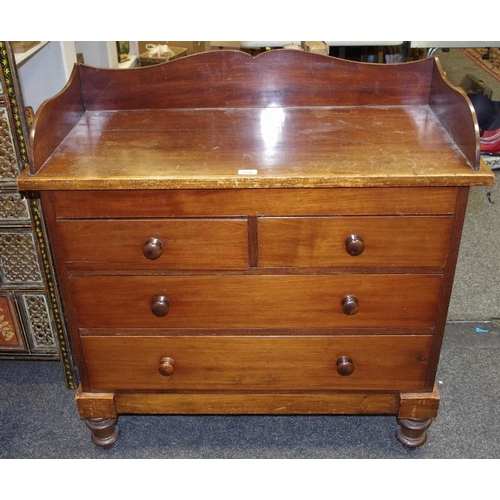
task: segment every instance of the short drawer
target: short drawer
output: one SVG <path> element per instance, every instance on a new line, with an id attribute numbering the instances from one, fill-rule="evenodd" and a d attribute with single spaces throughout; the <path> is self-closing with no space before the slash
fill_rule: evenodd
<path id="1" fill-rule="evenodd" d="M 80 328 L 295 328 L 432 327 L 435 319 L 442 277 L 438 275 L 363 274 L 359 275 L 290 275 L 122 276 L 72 276 L 69 281 Z"/>
<path id="2" fill-rule="evenodd" d="M 258 218 L 258 263 L 260 267 L 330 267 L 341 266 L 414 267 L 419 266 L 440 267 L 445 266 L 452 223 L 452 217 L 332 217 Z"/>
<path id="3" fill-rule="evenodd" d="M 82 337 L 90 388 L 94 391 L 139 390 L 188 390 L 192 391 L 243 390 L 279 391 L 288 390 L 361 390 L 416 391 L 424 389 L 432 340 L 430 336 L 288 337 L 230 337 L 202 336 L 138 337 Z"/>
<path id="4" fill-rule="evenodd" d="M 107 268 L 132 269 L 239 269 L 248 267 L 248 238 L 247 221 L 243 217 L 233 219 L 179 219 L 103 220 L 62 220 L 57 223 L 58 233 L 58 244 L 62 246 L 66 262 L 100 263 Z"/>

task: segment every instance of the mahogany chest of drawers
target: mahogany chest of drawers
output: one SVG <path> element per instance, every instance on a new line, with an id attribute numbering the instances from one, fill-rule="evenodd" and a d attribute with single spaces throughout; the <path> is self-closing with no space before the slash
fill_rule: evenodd
<path id="1" fill-rule="evenodd" d="M 491 184 L 494 176 L 479 159 L 477 122 L 467 97 L 447 83 L 436 59 L 396 65 L 362 64 L 308 53 L 275 50 L 253 58 L 241 52 L 217 51 L 180 59 L 159 66 L 123 71 L 76 66 L 68 86 L 38 111 L 31 143 L 31 170 L 19 178 L 20 189 L 40 193 L 80 378 L 76 401 L 95 444 L 108 448 L 118 439 L 117 415 L 124 413 L 221 414 L 393 414 L 398 418 L 397 438 L 409 448 L 425 443 L 426 430 L 437 413 L 439 396 L 434 384 L 469 186 Z"/>

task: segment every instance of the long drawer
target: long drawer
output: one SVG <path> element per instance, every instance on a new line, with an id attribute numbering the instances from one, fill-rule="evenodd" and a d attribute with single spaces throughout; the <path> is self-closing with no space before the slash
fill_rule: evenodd
<path id="1" fill-rule="evenodd" d="M 58 243 L 63 248 L 66 261 L 91 263 L 109 268 L 158 269 L 239 269 L 248 267 L 248 235 L 247 222 L 245 218 L 223 219 L 181 219 L 63 220 L 58 222 Z"/>
<path id="2" fill-rule="evenodd" d="M 152 190 L 134 191 L 132 197 L 129 191 L 81 191 L 58 191 L 51 193 L 57 218 L 130 218 L 132 213 L 136 217 L 157 218 L 162 217 L 209 216 L 260 216 L 349 215 L 450 214 L 454 212 L 457 187 L 406 187 L 364 188 L 348 187 L 350 188 L 298 189 L 250 189 Z"/>
<path id="3" fill-rule="evenodd" d="M 432 340 L 431 336 L 292 337 L 227 337 L 205 336 L 149 337 L 96 337 L 82 337 L 90 388 L 93 391 L 137 390 L 187 390 L 191 391 L 244 390 L 275 391 L 298 390 L 361 390 L 416 391 L 424 388 Z"/>
<path id="4" fill-rule="evenodd" d="M 314 217 L 274 218 L 264 217 L 258 219 L 258 261 L 260 267 L 371 266 L 411 267 L 424 266 L 445 266 L 453 217 L 387 217 Z"/>
<path id="5" fill-rule="evenodd" d="M 413 327 L 432 327 L 435 320 L 442 276 L 438 275 L 365 274 L 361 275 L 256 275 L 156 276 L 70 276 L 69 283 L 80 328 L 306 328 Z"/>

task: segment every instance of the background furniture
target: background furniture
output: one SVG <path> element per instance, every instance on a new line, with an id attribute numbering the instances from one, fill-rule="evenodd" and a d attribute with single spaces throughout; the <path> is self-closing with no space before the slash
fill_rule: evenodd
<path id="1" fill-rule="evenodd" d="M 500 47 L 500 41 L 411 41 L 409 45 L 413 48 L 423 48 L 427 49 L 427 57 L 433 56 L 436 51 L 440 49 L 459 48 L 475 48 L 473 47 L 483 48 Z"/>
<path id="2" fill-rule="evenodd" d="M 7 42 L 0 42 L 0 253 L 0 357 L 8 359 L 16 358 L 37 359 L 60 359 L 63 366 L 66 382 L 69 387 L 75 387 L 73 364 L 68 346 L 66 328 L 61 313 L 58 288 L 53 276 L 53 269 L 46 238 L 43 218 L 38 201 L 21 195 L 17 189 L 16 180 L 21 171 L 28 167 L 28 127 L 13 54 Z"/>

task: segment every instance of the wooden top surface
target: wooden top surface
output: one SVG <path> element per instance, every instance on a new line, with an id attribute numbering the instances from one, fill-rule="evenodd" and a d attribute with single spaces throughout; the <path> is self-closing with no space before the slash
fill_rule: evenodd
<path id="1" fill-rule="evenodd" d="M 396 107 L 218 109 L 201 109 L 142 111 L 103 111 L 87 112 L 61 144 L 42 171 L 28 178 L 30 189 L 71 189 L 77 183 L 79 189 L 105 189 L 277 187 L 301 187 L 486 184 L 491 174 L 486 169 L 473 171 L 463 155 L 427 106 L 402 106 Z"/>
<path id="2" fill-rule="evenodd" d="M 121 105 L 102 97 L 100 103 L 94 87 L 114 78 L 114 85 L 120 85 L 119 70 L 109 73 L 95 72 L 94 86 L 84 82 L 82 86 L 91 88 L 86 97 L 87 105 L 73 121 L 64 137 L 52 140 L 49 129 L 39 126 L 34 140 L 44 144 L 46 136 L 56 144 L 36 167 L 34 175 L 24 171 L 18 180 L 20 189 L 33 190 L 88 189 L 250 188 L 287 187 L 483 185 L 493 183 L 493 173 L 482 163 L 477 171 L 452 136 L 442 122 L 442 109 L 416 99 L 405 99 L 403 104 L 381 105 L 364 95 L 365 104 L 351 104 L 330 106 L 305 103 L 305 86 L 302 81 L 301 105 L 291 105 L 288 97 L 284 106 L 278 99 L 263 106 L 254 98 L 252 107 L 241 105 L 243 92 L 238 93 L 237 106 L 219 100 L 214 107 L 183 106 L 143 110 L 135 98 L 127 110 L 124 98 Z M 54 99 L 53 112 L 49 102 L 47 115 L 67 106 L 76 115 L 75 97 Z M 209 60 L 222 56 L 208 55 L 204 58 L 192 58 L 194 62 Z M 103 86 L 103 94 L 120 95 L 124 90 L 110 91 Z M 66 94 L 75 96 L 80 87 L 78 82 Z M 333 58 L 315 56 L 323 65 Z M 143 76 L 142 70 L 121 75 Z M 223 78 L 226 86 L 234 69 Z M 253 59 L 245 55 L 245 65 Z M 310 83 L 313 90 L 315 81 L 313 77 Z M 410 65 L 415 76 L 415 67 Z"/>

